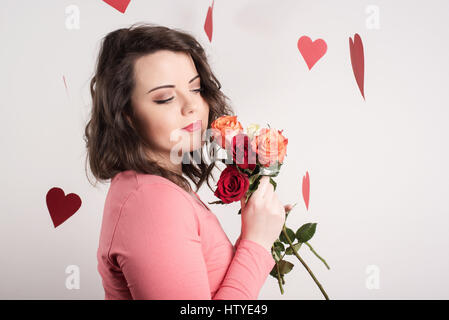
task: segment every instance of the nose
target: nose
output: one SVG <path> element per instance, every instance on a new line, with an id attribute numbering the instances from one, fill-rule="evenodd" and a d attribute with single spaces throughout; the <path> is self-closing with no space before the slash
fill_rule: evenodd
<path id="1" fill-rule="evenodd" d="M 183 106 L 182 111 L 182 112 L 185 116 L 186 115 L 195 113 L 196 108 L 192 106 L 194 105 L 191 104 L 190 104 Z"/>
<path id="2" fill-rule="evenodd" d="M 195 113 L 197 109 L 196 103 L 194 98 L 191 95 L 193 94 L 190 92 L 186 93 L 181 93 L 179 94 L 181 98 L 181 112 L 186 115 L 193 113 Z"/>

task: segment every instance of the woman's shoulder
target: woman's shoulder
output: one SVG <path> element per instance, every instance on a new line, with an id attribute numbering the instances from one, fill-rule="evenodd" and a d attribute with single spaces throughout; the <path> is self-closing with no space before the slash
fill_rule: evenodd
<path id="1" fill-rule="evenodd" d="M 121 202 L 112 212 L 116 213 L 115 218 L 109 220 L 108 229 L 110 233 L 110 252 L 120 253 L 127 252 L 133 247 L 139 250 L 147 250 L 140 245 L 151 237 L 162 239 L 166 237 L 192 237 L 199 240 L 199 230 L 200 222 L 192 200 L 188 198 L 188 193 L 178 186 L 167 179 L 154 175 L 140 174 L 129 170 L 118 173 L 113 179 L 112 185 L 115 195 L 120 195 Z M 155 240 L 155 246 L 160 245 Z"/>
<path id="2" fill-rule="evenodd" d="M 169 225 L 180 230 L 191 232 L 198 233 L 199 223 L 200 219 L 194 203 L 195 200 L 183 189 L 169 180 L 161 176 L 146 174 L 140 174 L 135 173 L 124 173 L 131 175 L 122 178 L 134 180 L 135 185 L 132 191 L 127 196 L 120 209 L 120 217 L 121 225 L 135 226 L 135 228 L 152 228 L 156 225 L 162 226 Z"/>
<path id="3" fill-rule="evenodd" d="M 145 174 L 134 172 L 136 179 L 138 188 L 144 186 L 142 185 L 157 184 L 162 184 L 170 186 L 180 191 L 184 191 L 185 190 L 170 180 L 164 177 L 158 175 L 152 174 Z"/>
<path id="4" fill-rule="evenodd" d="M 144 186 L 155 184 L 162 184 L 167 185 L 179 191 L 186 191 L 170 180 L 164 177 L 158 175 L 152 174 L 145 174 L 137 172 L 133 170 L 126 170 L 118 173 L 112 178 L 111 183 L 111 187 L 119 188 L 124 189 L 122 188 L 132 189 L 129 191 L 141 189 L 143 185 Z"/>
<path id="5" fill-rule="evenodd" d="M 132 195 L 142 198 L 147 201 L 153 202 L 155 199 L 159 202 L 174 201 L 184 202 L 184 204 L 193 202 L 192 197 L 182 188 L 167 178 L 158 175 L 150 174 L 145 174 L 139 173 L 133 170 L 127 170 L 121 172 L 114 176 L 111 183 L 111 187 L 120 193 L 129 195 L 127 198 Z"/>

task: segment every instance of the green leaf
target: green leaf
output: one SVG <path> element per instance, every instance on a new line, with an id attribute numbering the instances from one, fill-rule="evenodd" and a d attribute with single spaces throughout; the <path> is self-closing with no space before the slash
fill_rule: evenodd
<path id="1" fill-rule="evenodd" d="M 270 275 L 277 279 L 277 269 L 276 264 L 275 264 L 270 272 Z"/>
<path id="2" fill-rule="evenodd" d="M 281 257 L 279 251 L 278 252 L 275 248 L 273 251 L 272 249 L 272 255 L 275 260 L 276 261 L 282 260 L 281 259 Z"/>
<path id="3" fill-rule="evenodd" d="M 293 248 L 297 251 L 299 251 L 300 248 L 302 244 L 303 243 L 300 242 L 293 244 Z M 290 246 L 288 247 L 287 248 L 285 252 L 286 255 L 293 255 L 294 253 L 291 247 Z"/>
<path id="4" fill-rule="evenodd" d="M 250 180 L 250 185 L 249 189 L 254 191 L 257 190 L 258 187 L 260 183 L 260 179 L 263 177 L 258 174 L 255 175 L 250 177 L 249 182 Z"/>
<path id="5" fill-rule="evenodd" d="M 221 200 L 217 200 L 219 201 L 208 202 L 208 204 L 223 204 L 225 203 Z"/>
<path id="6" fill-rule="evenodd" d="M 279 266 L 279 274 L 282 281 L 282 284 L 285 284 L 285 280 L 284 280 L 283 276 L 288 273 L 292 270 L 294 266 L 295 265 L 290 262 L 285 260 L 279 260 L 281 261 L 277 261 L 270 272 L 270 275 L 277 279 L 278 277 L 278 273 L 277 269 Z"/>
<path id="7" fill-rule="evenodd" d="M 280 260 L 278 264 L 279 264 L 279 271 L 282 275 L 286 274 L 291 271 L 294 266 L 291 262 L 284 260 Z"/>
<path id="8" fill-rule="evenodd" d="M 281 260 L 281 250 L 279 248 L 275 248 L 274 251 L 276 254 L 278 258 L 277 260 Z"/>
<path id="9" fill-rule="evenodd" d="M 250 184 L 248 188 L 248 191 L 246 191 L 252 193 L 257 190 L 257 186 L 259 185 L 254 184 Z"/>
<path id="10" fill-rule="evenodd" d="M 258 174 L 253 174 L 255 175 L 251 175 L 249 178 L 249 181 L 250 185 L 254 183 L 256 180 L 257 179 L 258 179 L 260 175 Z"/>
<path id="11" fill-rule="evenodd" d="M 275 191 L 276 189 L 277 184 L 270 176 L 270 182 L 273 186 Z"/>
<path id="12" fill-rule="evenodd" d="M 289 228 L 286 227 L 286 232 L 289 238 L 292 243 L 295 241 L 295 234 L 293 230 Z M 281 230 L 281 233 L 279 237 L 280 241 L 285 242 L 283 243 L 289 244 L 289 243 L 285 236 L 283 232 Z"/>
<path id="13" fill-rule="evenodd" d="M 283 244 L 281 244 L 283 243 L 279 241 L 275 241 L 273 245 L 275 245 L 273 246 L 281 251 L 281 252 L 285 250 L 285 248 Z"/>
<path id="14" fill-rule="evenodd" d="M 296 236 L 298 240 L 298 241 L 303 243 L 309 241 L 313 236 L 316 230 L 316 227 L 317 223 L 309 223 L 302 225 L 296 232 Z"/>

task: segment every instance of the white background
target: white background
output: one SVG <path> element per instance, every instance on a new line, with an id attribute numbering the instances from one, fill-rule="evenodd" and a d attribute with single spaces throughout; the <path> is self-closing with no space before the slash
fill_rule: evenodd
<path id="1" fill-rule="evenodd" d="M 289 141 L 286 161 L 277 180 L 279 197 L 284 204 L 299 202 L 287 220 L 287 226 L 296 229 L 305 222 L 318 222 L 317 231 L 310 243 L 330 266 L 330 271 L 304 245 L 300 252 L 332 299 L 449 299 L 449 151 L 449 115 L 447 97 L 449 66 L 448 27 L 449 1 L 280 1 L 216 0 L 213 13 L 213 36 L 211 44 L 203 29 L 208 7 L 213 1 L 154 1 L 132 0 L 124 15 L 100 0 L 56 1 L 2 0 L 0 11 L 0 139 L 1 143 L 0 260 L 0 299 L 103 299 L 104 294 L 97 266 L 96 254 L 103 207 L 109 184 L 94 188 L 88 183 L 84 169 L 86 151 L 83 136 L 91 105 L 89 87 L 101 38 L 110 31 L 142 21 L 190 31 L 207 51 L 212 67 L 242 124 L 256 122 L 283 130 Z M 296 266 L 286 277 L 285 294 L 281 296 L 277 281 L 269 275 L 258 299 L 323 299 L 319 289 L 297 259 L 289 258 Z M 78 194 L 83 202 L 78 212 L 55 230 L 44 201 L 47 191 L 53 186 Z M 365 102 L 359 92 L 350 63 L 349 40 L 356 32 L 362 37 L 365 53 Z M 325 56 L 309 71 L 296 46 L 298 38 L 304 35 L 324 39 L 329 47 Z M 240 230 L 239 203 L 226 206 L 210 205 L 233 244 Z M 67 290 L 65 268 L 76 264 L 80 271 L 80 289 Z M 70 4 L 79 7 L 79 29 L 66 29 L 66 9 Z M 370 29 L 367 24 L 371 14 L 366 11 L 369 4 L 379 7 L 379 29 Z M 302 199 L 302 176 L 310 174 L 310 202 L 308 211 Z M 366 284 L 371 274 L 366 269 L 373 265 L 379 269 L 379 287 L 371 290 Z M 204 202 L 217 200 L 205 185 L 199 193 Z M 63 75 L 69 90 L 64 88 Z"/>

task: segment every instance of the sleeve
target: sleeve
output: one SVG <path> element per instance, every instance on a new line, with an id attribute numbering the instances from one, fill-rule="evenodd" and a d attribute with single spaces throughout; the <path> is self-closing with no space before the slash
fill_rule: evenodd
<path id="1" fill-rule="evenodd" d="M 268 251 L 257 243 L 245 239 L 240 241 L 222 284 L 213 297 L 211 297 L 208 273 L 202 250 L 198 217 L 192 204 L 189 199 L 173 186 L 161 183 L 142 185 L 134 192 L 130 196 L 122 207 L 120 219 L 115 231 L 113 243 L 117 261 L 120 266 L 126 280 L 133 299 L 172 300 L 255 299 L 267 276 L 274 264 L 274 259 Z"/>
<path id="2" fill-rule="evenodd" d="M 241 239 L 241 235 L 240 234 L 234 245 L 234 250 L 236 250 Z"/>
<path id="3" fill-rule="evenodd" d="M 261 245 L 249 239 L 242 239 L 239 237 L 235 244 L 236 248 L 234 257 L 230 264 L 225 277 L 219 289 L 213 297 L 214 300 L 256 300 L 261 289 L 267 277 L 276 263 L 271 253 Z"/>
<path id="4" fill-rule="evenodd" d="M 114 238 L 117 261 L 120 266 L 126 280 L 133 299 L 139 300 L 148 299 L 154 300 L 203 299 L 211 299 L 207 271 L 201 247 L 197 217 L 192 205 L 184 195 L 174 187 L 164 183 L 142 184 L 127 200 L 122 208 L 120 219 Z"/>

